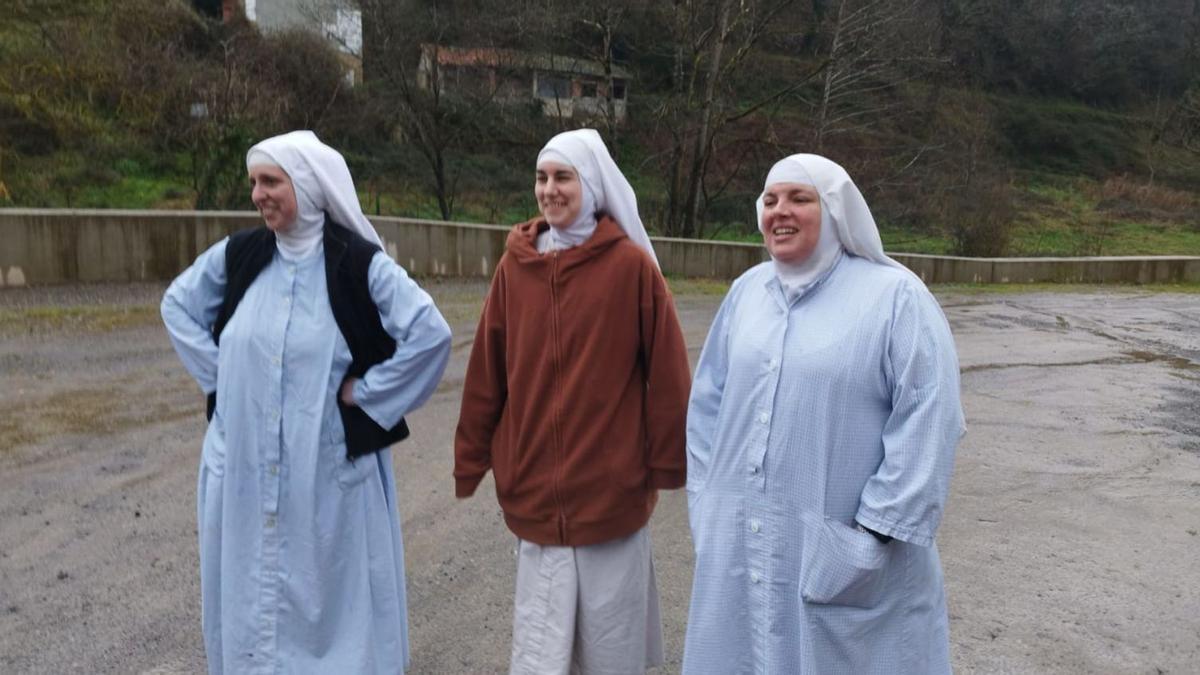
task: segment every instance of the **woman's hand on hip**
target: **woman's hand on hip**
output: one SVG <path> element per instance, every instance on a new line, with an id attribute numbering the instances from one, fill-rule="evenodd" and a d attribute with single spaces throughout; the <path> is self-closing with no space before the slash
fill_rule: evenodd
<path id="1" fill-rule="evenodd" d="M 344 405 L 352 407 L 357 406 L 354 396 L 354 387 L 358 380 L 358 378 L 348 378 L 342 382 L 339 396 L 340 400 Z"/>

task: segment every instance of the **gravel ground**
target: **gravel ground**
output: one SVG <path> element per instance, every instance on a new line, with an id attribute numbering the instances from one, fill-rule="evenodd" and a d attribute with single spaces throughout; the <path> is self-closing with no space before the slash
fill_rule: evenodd
<path id="1" fill-rule="evenodd" d="M 1200 295 L 1096 289 L 1080 293 L 938 291 L 958 341 L 970 431 L 960 447 L 950 502 L 939 538 L 950 601 L 953 660 L 959 673 L 1195 673 L 1200 656 Z M 203 424 L 203 399 L 176 359 L 156 316 L 161 284 L 0 289 L 0 673 L 194 673 L 205 669 L 200 637 L 194 489 Z M 471 501 L 453 500 L 451 441 L 473 325 L 485 287 L 477 282 L 428 285 L 455 331 L 455 348 L 444 382 L 426 407 L 409 417 L 415 433 L 394 452 L 406 545 L 414 673 L 497 673 L 506 669 L 514 562 L 512 537 L 504 528 L 489 481 Z M 678 672 L 691 578 L 691 553 L 683 494 L 666 492 L 652 522 L 670 672 Z M 693 362 L 721 296 L 712 284 L 679 283 L 676 296 Z"/>

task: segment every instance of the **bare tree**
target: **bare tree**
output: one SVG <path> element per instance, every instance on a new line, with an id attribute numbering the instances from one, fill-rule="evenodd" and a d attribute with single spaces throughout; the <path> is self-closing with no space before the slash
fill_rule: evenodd
<path id="1" fill-rule="evenodd" d="M 1170 128 L 1173 136 L 1180 146 L 1200 156 L 1200 0 L 1193 0 L 1187 30 L 1188 34 L 1187 51 L 1184 62 L 1189 65 L 1194 77 L 1189 87 L 1180 98 L 1177 107 L 1177 113 Z"/>
<path id="2" fill-rule="evenodd" d="M 470 141 L 482 146 L 500 114 L 495 102 L 502 78 L 498 76 L 509 67 L 504 51 L 496 48 L 491 24 L 503 7 L 475 7 L 468 3 L 445 3 L 434 0 L 358 0 L 363 22 L 363 66 L 365 85 L 390 129 L 389 135 L 399 142 L 412 145 L 425 161 L 441 217 L 449 221 L 454 215 L 461 165 L 455 158 Z M 458 52 L 468 63 L 450 66 L 446 63 L 452 41 L 470 48 Z M 462 78 L 472 79 L 471 84 L 463 84 Z"/>
<path id="3" fill-rule="evenodd" d="M 575 40 L 581 50 L 592 61 L 600 65 L 604 71 L 605 86 L 601 94 L 604 99 L 602 114 L 605 135 L 614 160 L 620 160 L 619 136 L 622 119 L 617 110 L 617 100 L 615 44 L 621 34 L 624 24 L 630 17 L 634 10 L 629 0 L 605 0 L 601 2 L 575 5 L 583 10 L 577 20 L 590 29 L 591 39 Z"/>
<path id="4" fill-rule="evenodd" d="M 719 138 L 734 123 L 748 119 L 752 113 L 798 87 L 814 73 L 797 76 L 796 81 L 781 90 L 749 103 L 737 100 L 731 84 L 742 72 L 752 51 L 769 32 L 775 19 L 794 3 L 790 0 L 710 0 L 673 3 L 662 19 L 670 26 L 673 69 L 669 94 L 661 98 L 654 111 L 655 130 L 666 135 L 670 144 L 658 156 L 667 184 L 667 201 L 661 217 L 661 227 L 666 234 L 685 237 L 703 235 L 706 208 L 711 203 L 710 174 Z M 716 186 L 728 185 L 727 175 L 716 178 Z"/>
<path id="5" fill-rule="evenodd" d="M 924 68 L 940 62 L 931 45 L 912 37 L 922 34 L 917 25 L 922 0 L 839 0 L 829 19 L 827 57 L 819 100 L 817 104 L 813 132 L 813 144 L 818 152 L 822 150 L 828 137 L 834 134 L 856 131 L 872 125 L 894 112 L 900 101 L 887 95 L 900 85 L 924 74 Z"/>
<path id="6" fill-rule="evenodd" d="M 956 255 L 992 257 L 1004 254 L 1009 244 L 1014 216 L 1011 177 L 995 146 L 996 135 L 992 110 L 983 96 L 976 94 L 964 94 L 946 102 L 938 112 L 938 124 L 944 135 L 944 147 L 937 149 L 938 163 L 927 176 L 933 188 L 924 191 L 932 208 L 927 208 L 924 215 L 941 221 L 951 237 Z"/>

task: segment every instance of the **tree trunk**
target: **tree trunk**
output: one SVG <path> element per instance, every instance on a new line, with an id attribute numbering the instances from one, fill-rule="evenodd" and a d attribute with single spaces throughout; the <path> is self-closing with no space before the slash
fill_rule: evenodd
<path id="1" fill-rule="evenodd" d="M 442 219 L 448 222 L 452 217 L 453 199 L 447 178 L 445 156 L 441 147 L 433 146 L 431 150 L 431 161 L 435 182 L 435 193 Z"/>
<path id="2" fill-rule="evenodd" d="M 606 79 L 606 120 L 610 146 L 610 152 L 614 161 L 619 163 L 618 122 L 614 93 L 615 77 L 613 72 L 614 66 L 612 54 L 613 26 L 617 20 L 611 10 L 606 9 L 604 18 L 602 43 L 603 55 L 603 63 Z"/>
<path id="3" fill-rule="evenodd" d="M 830 102 L 834 80 L 837 74 L 839 53 L 841 45 L 841 34 L 846 1 L 842 0 L 839 2 L 830 52 L 829 62 L 824 74 L 824 81 L 822 91 L 822 97 L 815 129 L 814 147 L 817 153 L 822 153 L 826 127 L 828 123 Z"/>
<path id="4" fill-rule="evenodd" d="M 687 195 L 681 230 L 684 237 L 691 237 L 698 233 L 700 218 L 704 176 L 711 144 L 710 132 L 716 91 L 720 72 L 723 49 L 728 35 L 729 17 L 732 0 L 722 0 L 718 7 L 717 25 L 712 45 L 702 107 L 700 125 L 695 135 L 688 179 Z"/>

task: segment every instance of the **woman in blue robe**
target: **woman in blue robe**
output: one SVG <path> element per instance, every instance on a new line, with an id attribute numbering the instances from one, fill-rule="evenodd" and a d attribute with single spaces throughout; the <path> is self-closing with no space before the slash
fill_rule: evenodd
<path id="1" fill-rule="evenodd" d="M 227 292 L 226 239 L 209 248 L 171 284 L 162 302 L 162 315 L 178 355 L 206 394 L 215 394 L 215 407 L 204 439 L 197 492 L 204 641 L 210 673 L 399 673 L 409 665 L 404 563 L 393 466 L 387 447 L 348 459 L 346 433 L 338 406 L 358 408 L 383 429 L 392 429 L 432 394 L 443 372 L 450 350 L 450 330 L 431 300 L 385 252 L 376 249 L 365 272 L 369 294 L 386 334 L 395 342 L 395 350 L 356 379 L 346 377 L 353 358 L 330 303 L 344 298 L 327 287 L 326 236 L 380 248 L 380 238 L 361 211 L 344 158 L 305 130 L 271 138 L 253 147 L 247 157 L 253 199 L 274 239 L 273 249 L 215 340 L 212 330 Z"/>
<path id="2" fill-rule="evenodd" d="M 860 192 L 841 166 L 816 155 L 792 155 L 773 166 L 758 203 L 759 225 L 772 260 L 752 268 L 734 282 L 710 330 L 695 373 L 688 415 L 688 509 L 696 558 L 683 670 L 687 673 L 929 674 L 950 672 L 946 607 L 940 561 L 934 539 L 946 498 L 956 444 L 964 430 L 956 352 L 946 319 L 920 279 L 884 255 L 876 225 Z"/>

